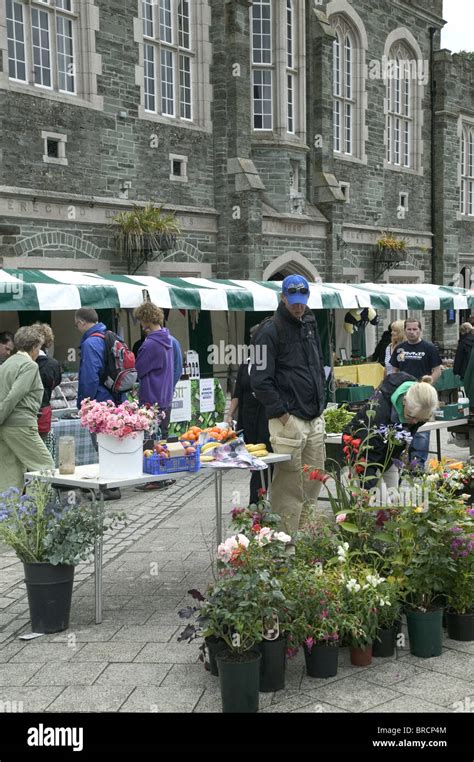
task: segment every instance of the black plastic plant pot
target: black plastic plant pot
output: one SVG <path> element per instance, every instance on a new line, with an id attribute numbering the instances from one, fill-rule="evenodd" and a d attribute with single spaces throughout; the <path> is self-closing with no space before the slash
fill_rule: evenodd
<path id="1" fill-rule="evenodd" d="M 459 614 L 448 610 L 446 614 L 448 633 L 448 637 L 453 640 L 462 641 L 474 641 L 474 610 L 465 614 Z"/>
<path id="2" fill-rule="evenodd" d="M 260 692 L 275 692 L 285 688 L 286 654 L 287 642 L 286 637 L 283 636 L 273 641 L 263 640 L 260 644 L 260 649 L 262 656 L 260 664 Z"/>
<path id="3" fill-rule="evenodd" d="M 315 678 L 327 678 L 336 676 L 338 669 L 338 664 L 339 648 L 337 643 L 333 644 L 319 643 L 313 645 L 310 651 L 304 643 L 304 651 L 307 676 Z"/>
<path id="4" fill-rule="evenodd" d="M 208 636 L 205 640 L 209 658 L 209 667 L 210 673 L 214 676 L 218 676 L 218 667 L 216 659 L 217 654 L 223 651 L 228 649 L 226 642 L 221 638 L 213 636 Z"/>
<path id="5" fill-rule="evenodd" d="M 373 645 L 373 657 L 385 658 L 393 656 L 394 654 L 397 636 L 399 630 L 395 623 L 390 628 L 378 628 Z"/>
<path id="6" fill-rule="evenodd" d="M 68 628 L 71 604 L 74 574 L 75 566 L 65 565 L 54 565 L 47 563 L 24 563 L 25 580 L 31 619 L 32 631 L 40 633 L 51 633 L 63 631 Z"/>
<path id="7" fill-rule="evenodd" d="M 442 623 L 443 613 L 443 608 L 436 609 L 424 612 L 416 610 L 407 610 L 406 613 L 411 654 L 423 658 L 429 658 L 441 655 L 442 651 L 443 633 Z"/>
<path id="8" fill-rule="evenodd" d="M 254 650 L 239 655 L 229 651 L 222 651 L 216 656 L 219 674 L 223 713 L 257 713 L 259 706 L 259 692 L 261 652 Z"/>

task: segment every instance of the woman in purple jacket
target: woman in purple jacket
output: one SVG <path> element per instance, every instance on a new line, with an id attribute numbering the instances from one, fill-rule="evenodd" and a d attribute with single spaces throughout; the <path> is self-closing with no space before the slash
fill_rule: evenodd
<path id="1" fill-rule="evenodd" d="M 136 361 L 136 366 L 139 382 L 139 404 L 157 404 L 168 414 L 162 426 L 162 433 L 166 437 L 173 395 L 173 346 L 168 329 L 163 328 L 164 315 L 162 310 L 152 303 L 146 302 L 134 310 L 134 315 L 139 321 L 144 331 L 147 335 L 137 354 Z"/>
<path id="2" fill-rule="evenodd" d="M 145 302 L 134 310 L 134 315 L 138 320 L 147 336 L 139 348 L 136 358 L 136 369 L 138 373 L 139 385 L 139 404 L 158 404 L 166 414 L 161 424 L 161 432 L 163 440 L 167 438 L 174 389 L 173 378 L 174 355 L 172 341 L 168 329 L 163 327 L 164 319 L 164 314 L 162 310 L 151 302 Z M 145 491 L 165 488 L 172 485 L 175 480 L 161 480 L 136 487 L 136 491 Z M 149 443 L 145 443 L 146 449 Z"/>

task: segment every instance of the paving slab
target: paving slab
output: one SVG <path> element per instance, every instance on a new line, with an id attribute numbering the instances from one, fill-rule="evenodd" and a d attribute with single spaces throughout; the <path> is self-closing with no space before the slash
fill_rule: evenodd
<path id="1" fill-rule="evenodd" d="M 160 686 L 163 682 L 172 666 L 167 664 L 147 663 L 138 663 L 127 664 L 121 663 L 119 664 L 108 664 L 97 679 L 97 684 L 109 686 L 118 685 L 130 685 L 135 687 L 146 686 Z"/>
<path id="2" fill-rule="evenodd" d="M 95 685 L 89 686 L 78 685 L 74 684 L 63 690 L 56 700 L 54 700 L 48 708 L 48 711 L 55 712 L 117 712 L 130 695 L 131 691 L 130 687 L 113 686 L 113 687 Z"/>
<path id="3" fill-rule="evenodd" d="M 77 663 L 60 663 L 49 662 L 39 669 L 29 680 L 27 686 L 62 686 L 66 687 L 73 683 L 76 685 L 92 685 L 103 671 L 108 667 L 107 662 Z"/>
<path id="4" fill-rule="evenodd" d="M 153 688 L 149 687 L 143 688 L 136 688 L 119 710 L 122 712 L 143 712 L 160 713 L 183 712 L 192 712 L 199 701 L 203 693 L 203 689 L 193 688 L 184 688 L 177 692 L 169 688 L 163 687 Z"/>

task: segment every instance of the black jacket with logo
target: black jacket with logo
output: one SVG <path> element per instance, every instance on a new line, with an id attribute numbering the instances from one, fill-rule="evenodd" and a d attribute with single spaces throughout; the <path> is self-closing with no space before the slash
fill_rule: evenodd
<path id="1" fill-rule="evenodd" d="M 252 365 L 250 376 L 251 385 L 257 399 L 264 405 L 268 418 L 280 417 L 287 413 L 306 420 L 312 420 L 322 414 L 325 402 L 325 384 L 324 367 L 320 342 L 315 317 L 308 307 L 301 320 L 295 319 L 281 301 L 274 317 L 270 320 L 258 331 L 254 344 L 262 348 L 262 361 L 260 365 Z"/>

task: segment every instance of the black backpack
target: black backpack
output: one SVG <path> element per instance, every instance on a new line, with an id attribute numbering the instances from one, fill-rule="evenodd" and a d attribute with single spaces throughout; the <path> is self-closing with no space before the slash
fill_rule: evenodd
<path id="1" fill-rule="evenodd" d="M 138 378 L 138 376 L 135 366 L 135 356 L 124 341 L 112 331 L 108 330 L 105 333 L 97 332 L 90 335 L 101 337 L 105 342 L 105 363 L 100 380 L 102 384 L 114 394 L 119 395 L 132 389 Z"/>

